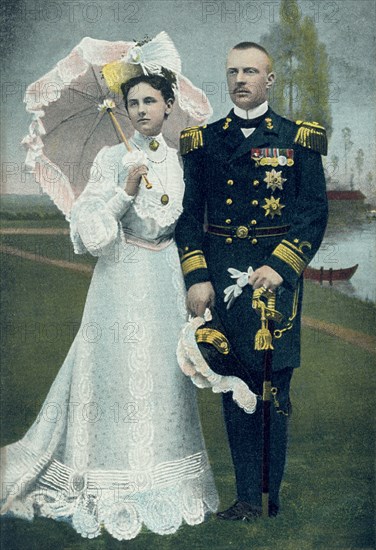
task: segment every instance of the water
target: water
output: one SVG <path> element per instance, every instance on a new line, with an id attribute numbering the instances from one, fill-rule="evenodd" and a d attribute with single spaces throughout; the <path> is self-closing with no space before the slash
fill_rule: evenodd
<path id="1" fill-rule="evenodd" d="M 343 281 L 333 282 L 333 288 L 350 296 L 354 296 L 366 301 L 376 302 L 376 219 L 368 219 L 365 211 L 352 210 L 351 205 L 346 205 L 346 209 L 340 206 L 332 210 L 328 227 L 322 245 L 309 266 L 319 269 L 322 265 L 325 269 L 331 268 L 336 269 L 348 267 L 359 264 L 357 271 L 349 281 Z M 330 285 L 324 281 L 323 285 Z"/>

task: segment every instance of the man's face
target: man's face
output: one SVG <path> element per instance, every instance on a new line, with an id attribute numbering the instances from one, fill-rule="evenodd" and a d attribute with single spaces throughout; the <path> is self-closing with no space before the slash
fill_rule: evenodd
<path id="1" fill-rule="evenodd" d="M 230 50 L 227 60 L 226 69 L 227 80 L 230 96 L 234 104 L 240 108 L 246 110 L 256 107 L 266 101 L 267 97 L 267 91 L 273 84 L 275 77 L 274 73 L 270 69 L 270 62 L 268 57 L 263 51 L 253 48 L 243 50 L 239 49 L 234 49 Z"/>

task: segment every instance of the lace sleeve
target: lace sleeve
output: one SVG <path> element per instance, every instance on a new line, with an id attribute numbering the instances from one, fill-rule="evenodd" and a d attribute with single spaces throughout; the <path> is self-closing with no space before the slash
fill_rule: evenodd
<path id="1" fill-rule="evenodd" d="M 73 244 L 75 253 L 82 254 L 88 252 L 94 256 L 100 256 L 108 246 L 112 244 L 118 236 L 120 228 L 119 221 L 133 203 L 134 197 L 128 195 L 123 188 L 118 185 L 119 162 L 111 162 L 110 147 L 104 147 L 98 154 L 91 169 L 89 182 L 80 196 L 73 205 L 71 213 L 70 228 L 71 239 Z"/>

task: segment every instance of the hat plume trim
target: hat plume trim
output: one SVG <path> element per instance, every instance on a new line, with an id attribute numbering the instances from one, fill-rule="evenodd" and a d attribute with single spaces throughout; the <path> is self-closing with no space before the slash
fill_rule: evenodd
<path id="1" fill-rule="evenodd" d="M 166 76 L 163 72 L 163 68 L 175 74 L 181 73 L 181 62 L 180 57 L 172 41 L 166 32 L 162 31 L 152 40 L 141 45 L 136 44 L 130 48 L 125 58 L 106 64 L 101 70 L 109 90 L 117 94 L 121 93 L 121 85 L 134 77 L 142 74 L 147 75 L 155 75 Z"/>

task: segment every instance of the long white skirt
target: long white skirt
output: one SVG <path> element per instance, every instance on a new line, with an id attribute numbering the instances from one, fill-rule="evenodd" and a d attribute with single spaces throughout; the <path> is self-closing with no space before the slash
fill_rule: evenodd
<path id="1" fill-rule="evenodd" d="M 21 440 L 3 448 L 3 512 L 32 520 L 35 514 L 71 522 L 75 530 L 85 537 L 93 538 L 99 535 L 102 526 L 118 540 L 135 538 L 143 525 L 160 535 L 176 532 L 183 520 L 192 525 L 202 522 L 206 512 L 218 509 L 218 498 L 202 435 L 194 387 L 178 368 L 176 350 L 179 333 L 186 320 L 184 285 L 175 242 L 163 250 L 155 251 L 133 246 L 115 247 L 111 253 L 98 259 L 89 289 L 80 329 L 33 425 Z"/>

